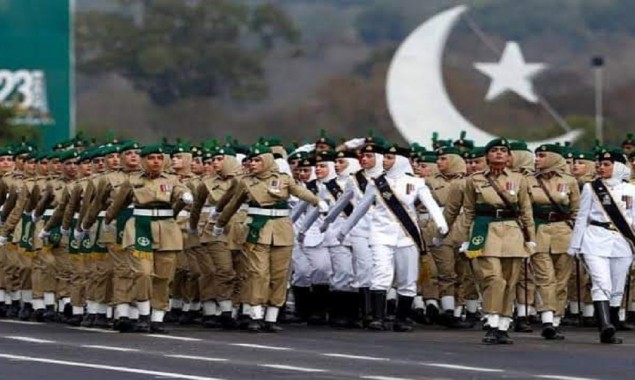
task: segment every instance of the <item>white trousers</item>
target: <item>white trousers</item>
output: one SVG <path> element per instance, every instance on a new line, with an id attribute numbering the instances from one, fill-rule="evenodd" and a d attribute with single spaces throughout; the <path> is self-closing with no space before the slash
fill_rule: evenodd
<path id="1" fill-rule="evenodd" d="M 328 247 L 332 266 L 331 286 L 333 290 L 340 291 L 352 291 L 353 289 L 354 278 L 353 271 L 353 257 L 351 248 L 343 245 L 338 245 L 336 246 Z"/>
<path id="2" fill-rule="evenodd" d="M 329 285 L 332 274 L 332 267 L 329 250 L 321 245 L 314 247 L 304 247 L 304 252 L 310 265 L 311 274 L 310 277 L 312 285 Z"/>
<path id="3" fill-rule="evenodd" d="M 416 297 L 419 259 L 419 253 L 416 246 L 401 247 L 382 245 L 374 245 L 371 247 L 373 254 L 373 264 L 372 271 L 371 290 L 387 290 L 393 285 L 393 281 L 396 276 L 397 292 L 401 296 Z"/>
<path id="4" fill-rule="evenodd" d="M 291 285 L 299 287 L 311 287 L 311 266 L 305 254 L 302 250 L 299 244 L 296 244 L 293 249 L 292 254 L 292 262 L 291 266 L 292 270 Z"/>
<path id="5" fill-rule="evenodd" d="M 351 236 L 350 239 L 352 246 L 354 278 L 353 288 L 367 288 L 371 286 L 371 282 L 373 266 L 373 254 L 369 243 L 369 239 L 365 237 L 361 237 Z"/>
<path id="6" fill-rule="evenodd" d="M 583 257 L 591 276 L 592 282 L 591 295 L 593 301 L 610 301 L 610 306 L 616 307 L 620 307 L 625 287 L 626 277 L 630 271 L 630 267 L 633 259 L 632 256 L 624 257 L 604 257 L 589 255 L 584 255 Z"/>

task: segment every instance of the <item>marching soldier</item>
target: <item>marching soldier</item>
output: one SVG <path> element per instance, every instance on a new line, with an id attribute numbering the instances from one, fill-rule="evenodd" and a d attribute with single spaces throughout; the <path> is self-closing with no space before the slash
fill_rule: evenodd
<path id="1" fill-rule="evenodd" d="M 575 178 L 566 172 L 566 162 L 561 152 L 561 147 L 556 145 L 542 145 L 536 149 L 536 174 L 528 178 L 529 192 L 533 206 L 533 214 L 536 226 L 536 252 L 531 257 L 531 261 L 537 290 L 541 301 L 536 305 L 542 321 L 542 336 L 548 340 L 565 339 L 558 327 L 565 310 L 567 299 L 567 285 L 574 264 L 572 258 L 565 254 L 570 240 L 573 223 L 578 211 L 580 194 Z"/>
<path id="2" fill-rule="evenodd" d="M 9 184 L 14 166 L 13 151 L 9 148 L 4 147 L 0 149 L 0 210 L 6 208 L 6 201 L 9 194 Z M 6 246 L 4 247 L 0 247 L 0 318 L 6 316 L 7 310 L 12 303 L 10 291 L 7 291 L 7 280 L 5 277 L 5 265 L 7 265 L 6 256 Z"/>
<path id="3" fill-rule="evenodd" d="M 507 166 L 510 153 L 508 140 L 496 139 L 489 142 L 485 148 L 489 168 L 482 172 L 475 173 L 467 179 L 464 203 L 465 221 L 466 226 L 470 226 L 470 237 L 467 241 L 467 257 L 476 258 L 483 292 L 483 310 L 486 315 L 488 330 L 482 341 L 486 344 L 510 344 L 514 342 L 508 335 L 508 329 L 512 319 L 516 286 L 523 259 L 536 247 L 533 217 L 526 179 L 522 174 L 511 171 Z"/>
<path id="4" fill-rule="evenodd" d="M 175 212 L 194 201 L 192 193 L 173 176 L 165 173 L 165 151 L 162 145 L 151 145 L 143 148 L 140 153 L 144 172 L 132 175 L 122 184 L 114 200 L 107 210 L 103 223 L 108 227 L 129 204 L 134 204 L 132 216 L 126 223 L 122 240 L 122 247 L 128 250 L 130 265 L 135 276 L 133 286 L 134 297 L 139 311 L 139 319 L 135 331 L 162 333 L 166 332 L 163 323 L 164 314 L 169 308 L 169 286 L 175 275 L 177 252 L 183 249 L 182 233 L 175 219 Z"/>
<path id="5" fill-rule="evenodd" d="M 327 206 L 308 190 L 295 183 L 290 176 L 277 172 L 272 152 L 266 147 L 254 146 L 251 152 L 250 174 L 242 178 L 231 200 L 222 211 L 214 228 L 214 236 L 221 236 L 230 219 L 239 209 L 242 204 L 248 202 L 249 231 L 243 252 L 246 256 L 246 265 L 247 277 L 244 284 L 245 292 L 245 303 L 251 306 L 252 315 L 249 330 L 259 332 L 264 318 L 264 331 L 278 331 L 276 324 L 279 309 L 284 303 L 286 296 L 287 278 L 294 241 L 293 227 L 289 218 L 288 199 L 293 195 L 314 205 L 320 204 L 321 210 L 326 211 Z"/>

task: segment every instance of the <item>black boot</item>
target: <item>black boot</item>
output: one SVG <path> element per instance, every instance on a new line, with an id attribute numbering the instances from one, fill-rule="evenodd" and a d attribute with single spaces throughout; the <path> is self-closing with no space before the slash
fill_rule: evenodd
<path id="1" fill-rule="evenodd" d="M 122 333 L 126 333 L 133 332 L 135 328 L 135 324 L 130 318 L 126 317 L 122 317 L 117 320 L 116 320 L 114 325 L 114 329 Z"/>
<path id="2" fill-rule="evenodd" d="M 458 317 L 454 315 L 454 311 L 449 310 L 448 317 L 447 315 L 448 321 L 446 326 L 451 329 L 470 329 L 474 327 L 474 323 L 471 322 L 467 320 L 464 321 L 461 317 Z"/>
<path id="3" fill-rule="evenodd" d="M 45 310 L 43 314 L 43 321 L 46 322 L 54 322 L 58 321 L 58 315 L 55 310 L 55 306 L 53 305 L 46 305 Z"/>
<path id="4" fill-rule="evenodd" d="M 497 331 L 499 331 L 495 328 L 488 327 L 486 330 L 486 334 L 485 335 L 482 339 L 482 343 L 486 345 L 494 345 L 498 344 L 498 336 Z"/>
<path id="5" fill-rule="evenodd" d="M 28 321 L 31 317 L 31 316 L 34 311 L 33 307 L 31 303 L 24 303 L 21 308 L 18 315 L 19 320 L 24 321 Z"/>
<path id="6" fill-rule="evenodd" d="M 425 311 L 426 318 L 429 322 L 429 324 L 435 324 L 439 323 L 440 317 L 440 312 L 438 307 L 434 304 L 431 303 L 426 306 L 426 313 Z"/>
<path id="7" fill-rule="evenodd" d="M 360 320 L 364 328 L 369 326 L 368 325 L 372 320 L 371 294 L 369 287 L 363 287 L 359 289 L 358 297 L 359 297 Z"/>
<path id="8" fill-rule="evenodd" d="M 44 320 L 43 316 L 45 311 L 44 309 L 35 309 L 31 315 L 31 320 L 37 322 L 43 322 Z"/>
<path id="9" fill-rule="evenodd" d="M 523 317 L 518 317 L 516 321 L 515 322 L 514 331 L 517 332 L 528 333 L 532 333 L 533 331 L 527 317 L 521 316 Z"/>
<path id="10" fill-rule="evenodd" d="M 84 315 L 82 314 L 80 315 L 73 315 L 69 318 L 66 319 L 66 324 L 67 324 L 74 327 L 79 327 L 84 318 Z"/>
<path id="11" fill-rule="evenodd" d="M 80 325 L 81 327 L 90 328 L 94 326 L 94 322 L 96 317 L 96 314 L 88 314 L 86 315 L 85 315 Z"/>
<path id="12" fill-rule="evenodd" d="M 326 325 L 328 322 L 328 310 L 329 298 L 330 294 L 329 285 L 314 285 L 312 288 L 312 297 L 311 314 L 308 319 L 308 324 L 313 325 Z"/>
<path id="13" fill-rule="evenodd" d="M 178 323 L 179 320 L 182 314 L 182 309 L 178 308 L 172 308 L 171 310 L 166 313 L 164 319 L 164 323 Z"/>
<path id="14" fill-rule="evenodd" d="M 396 317 L 397 305 L 397 299 L 391 299 L 386 301 L 386 317 L 385 319 L 390 321 L 394 321 Z"/>
<path id="15" fill-rule="evenodd" d="M 615 326 L 611 322 L 611 313 L 609 303 L 609 301 L 594 301 L 595 311 L 598 320 L 600 325 L 600 339 L 601 343 L 612 344 L 621 344 L 622 340 L 615 337 Z"/>
<path id="16" fill-rule="evenodd" d="M 292 319 L 291 317 L 290 323 L 306 323 L 309 317 L 310 313 L 310 309 L 311 287 L 296 287 L 298 286 L 292 288 L 293 290 L 295 305 L 294 315 Z"/>
<path id="17" fill-rule="evenodd" d="M 250 332 L 257 333 L 261 332 L 263 328 L 263 320 L 255 320 L 250 318 L 246 330 Z"/>
<path id="18" fill-rule="evenodd" d="M 541 336 L 547 340 L 562 340 L 564 339 L 564 335 L 560 332 L 558 328 L 554 327 L 552 323 L 543 323 L 542 328 Z"/>
<path id="19" fill-rule="evenodd" d="M 266 320 L 262 326 L 262 330 L 260 331 L 271 333 L 275 333 L 283 331 L 283 328 L 278 325 L 277 323 L 273 322 L 268 322 Z"/>
<path id="20" fill-rule="evenodd" d="M 93 323 L 93 327 L 95 328 L 106 329 L 110 329 L 112 326 L 105 313 L 99 313 L 101 314 L 96 314 Z"/>
<path id="21" fill-rule="evenodd" d="M 136 324 L 134 332 L 143 333 L 149 333 L 150 331 L 150 315 L 140 315 L 138 320 Z"/>
<path id="22" fill-rule="evenodd" d="M 160 334 L 168 334 L 168 330 L 165 327 L 164 323 L 162 322 L 151 322 L 150 325 L 150 331 L 151 333 Z"/>
<path id="23" fill-rule="evenodd" d="M 409 332 L 413 330 L 413 327 L 411 323 L 408 319 L 408 316 L 410 312 L 412 307 L 413 297 L 398 295 L 396 315 L 395 322 L 393 325 L 393 331 L 400 332 Z"/>
<path id="24" fill-rule="evenodd" d="M 20 301 L 12 301 L 11 305 L 8 308 L 6 315 L 7 318 L 13 319 L 18 317 L 20 310 Z"/>
<path id="25" fill-rule="evenodd" d="M 496 329 L 497 343 L 500 344 L 512 344 L 514 343 L 513 339 L 510 338 L 507 331 L 497 330 Z"/>
<path id="26" fill-rule="evenodd" d="M 610 307 L 610 314 L 611 322 L 615 327 L 617 331 L 631 331 L 635 329 L 635 326 L 634 326 L 626 321 L 622 321 L 619 319 L 619 315 L 620 307 Z"/>
<path id="27" fill-rule="evenodd" d="M 222 312 L 218 319 L 220 324 L 223 329 L 228 330 L 236 329 L 238 326 L 236 321 L 232 316 L 232 312 L 230 311 L 225 311 L 227 312 Z"/>
<path id="28" fill-rule="evenodd" d="M 344 328 L 348 327 L 348 321 L 346 317 L 346 309 L 348 300 L 346 292 L 338 291 L 331 291 L 331 303 L 329 315 L 329 321 L 331 326 L 337 328 Z"/>
<path id="29" fill-rule="evenodd" d="M 372 290 L 370 291 L 372 310 L 372 320 L 369 324 L 368 327 L 370 330 L 385 331 L 384 322 L 386 315 L 386 291 L 380 290 Z"/>

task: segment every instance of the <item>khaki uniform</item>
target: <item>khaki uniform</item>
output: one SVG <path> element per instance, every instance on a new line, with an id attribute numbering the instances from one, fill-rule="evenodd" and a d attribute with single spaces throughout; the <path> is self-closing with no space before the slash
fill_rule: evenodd
<path id="1" fill-rule="evenodd" d="M 576 179 L 567 174 L 554 173 L 550 176 L 542 176 L 541 179 L 551 198 L 564 209 L 568 211 L 568 215 L 560 213 L 552 204 L 539 183 L 537 177 L 533 176 L 528 178 L 529 191 L 533 206 L 533 215 L 537 226 L 536 239 L 536 253 L 531 256 L 531 261 L 537 289 L 541 302 L 537 303 L 537 311 L 553 311 L 558 316 L 564 315 L 567 299 L 567 285 L 574 263 L 572 257 L 566 254 L 570 242 L 573 224 L 579 208 L 580 194 Z"/>
<path id="2" fill-rule="evenodd" d="M 43 241 L 38 237 L 40 232 L 44 227 L 45 221 L 41 219 L 34 224 L 33 246 L 36 252 L 33 262 L 32 276 L 33 294 L 33 299 L 40 299 L 44 298 L 44 293 L 54 294 L 56 289 L 56 277 L 55 260 L 50 247 L 45 247 Z M 46 189 L 47 183 L 50 177 L 40 176 L 36 180 L 36 185 L 38 189 Z M 43 217 L 36 205 L 34 213 L 37 218 Z M 51 305 L 50 296 L 46 304 Z"/>
<path id="3" fill-rule="evenodd" d="M 248 221 L 250 229 L 244 250 L 247 276 L 244 285 L 245 302 L 250 305 L 255 306 L 267 305 L 276 308 L 282 306 L 286 297 L 286 293 L 288 273 L 295 236 L 293 226 L 289 217 L 279 217 L 256 215 L 256 213 L 265 214 L 270 210 L 283 208 L 291 194 L 314 205 L 319 204 L 319 198 L 293 180 L 290 176 L 272 170 L 273 166 L 273 158 L 265 172 L 246 176 L 240 182 L 232 199 L 223 210 L 217 221 L 217 226 L 224 228 L 243 203 L 248 202 L 253 211 L 249 214 Z M 256 307 L 253 315 L 254 319 L 262 318 Z"/>
<path id="4" fill-rule="evenodd" d="M 113 202 L 106 212 L 104 223 L 109 224 L 116 219 L 117 215 L 130 204 L 134 204 L 133 216 L 127 221 L 123 233 L 122 246 L 130 253 L 130 263 L 135 276 L 134 283 L 135 301 L 140 302 L 149 300 L 153 309 L 157 311 L 167 311 L 169 307 L 169 284 L 173 280 L 176 266 L 176 252 L 183 250 L 183 239 L 182 232 L 173 216 L 167 216 L 175 204 L 182 203 L 180 200 L 183 194 L 189 190 L 179 182 L 177 177 L 167 174 L 162 174 L 154 179 L 145 173 L 132 174 L 127 181 L 122 184 Z M 147 236 L 142 234 L 137 223 L 149 223 L 149 228 Z"/>
<path id="5" fill-rule="evenodd" d="M 465 220 L 466 225 L 472 225 L 471 232 L 477 227 L 473 223 L 476 216 L 495 216 L 486 226 L 487 236 L 477 235 L 466 241 L 483 243 L 481 254 L 477 258 L 479 274 L 482 282 L 483 302 L 483 308 L 486 313 L 493 315 L 512 316 L 516 285 L 522 264 L 522 260 L 528 256 L 524 241 L 535 241 L 534 223 L 526 178 L 521 174 L 504 169 L 493 179 L 503 191 L 509 202 L 518 207 L 520 221 L 511 216 L 495 210 L 505 209 L 505 204 L 489 183 L 486 176 L 494 176 L 489 169 L 483 172 L 475 173 L 467 179 L 464 204 Z M 524 237 L 519 222 L 523 225 L 528 236 Z"/>

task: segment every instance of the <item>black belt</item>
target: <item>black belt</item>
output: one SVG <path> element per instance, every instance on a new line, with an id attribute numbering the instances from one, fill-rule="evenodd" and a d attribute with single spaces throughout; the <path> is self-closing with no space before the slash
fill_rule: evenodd
<path id="1" fill-rule="evenodd" d="M 505 219 L 514 218 L 518 215 L 513 211 L 508 209 L 491 209 L 487 210 L 477 210 L 475 214 L 477 216 L 483 216 L 492 217 L 498 219 Z"/>
<path id="2" fill-rule="evenodd" d="M 591 225 L 601 227 L 611 231 L 617 231 L 617 229 L 613 223 L 607 222 L 601 222 L 593 220 L 592 220 L 588 223 Z"/>
<path id="3" fill-rule="evenodd" d="M 565 221 L 570 219 L 570 215 L 568 214 L 557 212 L 535 212 L 533 216 L 534 216 L 535 219 L 541 219 L 550 222 L 558 222 Z"/>

